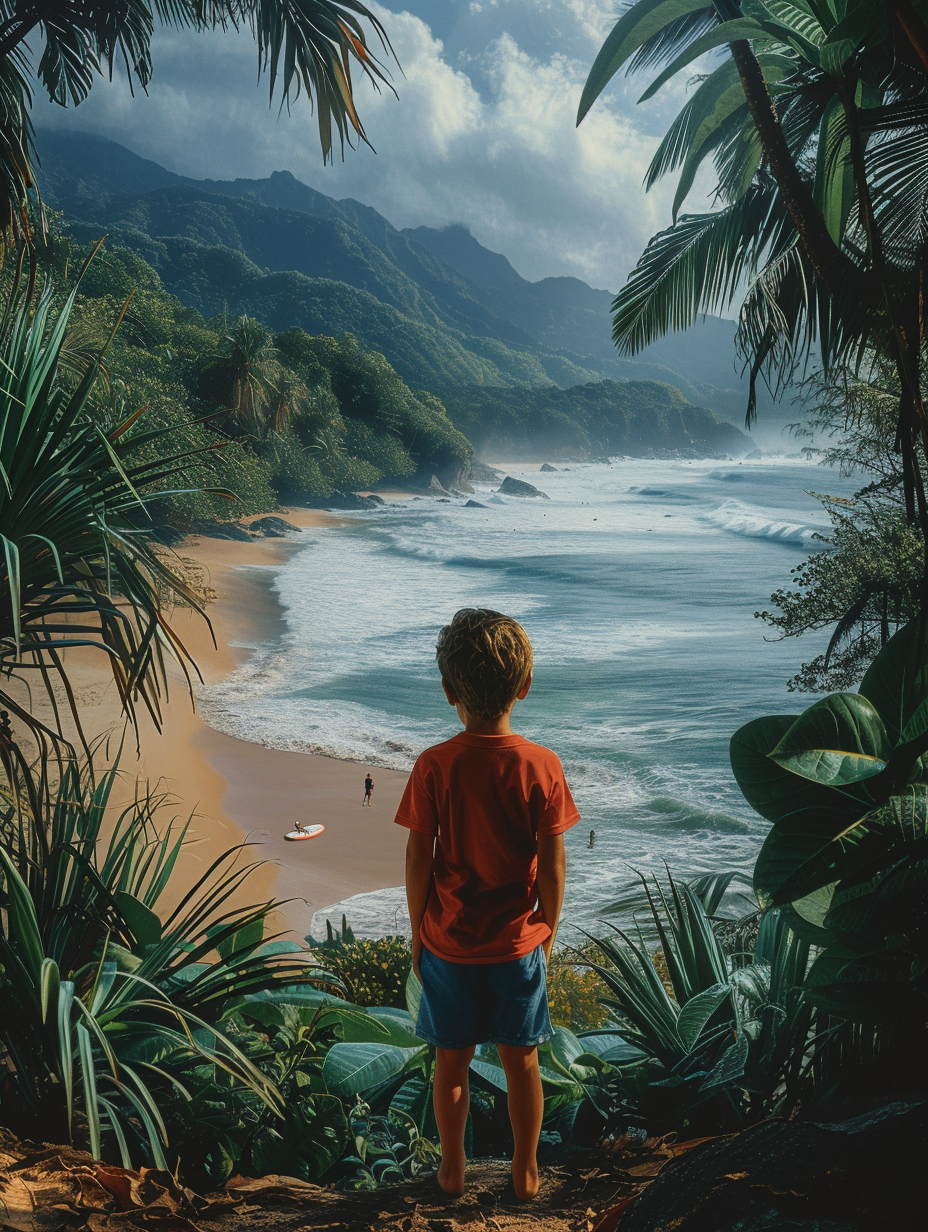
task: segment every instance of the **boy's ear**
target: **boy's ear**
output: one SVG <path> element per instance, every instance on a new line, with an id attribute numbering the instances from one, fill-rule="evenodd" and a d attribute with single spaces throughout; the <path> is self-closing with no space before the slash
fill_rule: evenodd
<path id="1" fill-rule="evenodd" d="M 531 687 L 533 680 L 531 672 L 525 684 L 521 690 L 517 695 L 517 700 L 523 700 L 527 695 Z"/>
<path id="2" fill-rule="evenodd" d="M 453 706 L 457 705 L 458 700 L 446 679 L 442 676 L 441 681 L 442 687 L 449 704 Z"/>

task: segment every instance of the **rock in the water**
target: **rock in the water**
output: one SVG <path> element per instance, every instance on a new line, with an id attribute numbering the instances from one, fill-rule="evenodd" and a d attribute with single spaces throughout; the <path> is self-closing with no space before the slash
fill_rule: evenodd
<path id="1" fill-rule="evenodd" d="M 519 497 L 537 497 L 545 499 L 550 499 L 547 494 L 538 489 L 533 485 L 524 481 L 516 479 L 510 476 L 506 476 L 500 485 L 498 491 L 504 495 Z"/>
<path id="2" fill-rule="evenodd" d="M 557 468 L 547 463 L 543 463 L 540 467 L 540 472 L 553 473 L 557 471 Z"/>
<path id="3" fill-rule="evenodd" d="M 314 500 L 310 502 L 311 507 L 329 510 L 361 510 L 377 508 L 385 504 L 382 498 L 373 496 L 365 496 L 352 492 L 334 492 L 331 496 Z"/>
<path id="4" fill-rule="evenodd" d="M 481 503 L 471 499 L 466 502 L 463 507 L 466 508 L 487 508 L 487 506 Z"/>
<path id="5" fill-rule="evenodd" d="M 443 486 L 437 476 L 433 474 L 427 490 L 431 493 L 442 496 L 451 496 L 447 489 Z"/>
<path id="6" fill-rule="evenodd" d="M 469 478 L 481 482 L 497 482 L 503 478 L 502 473 L 496 469 L 483 463 L 475 461 L 470 465 Z"/>
<path id="7" fill-rule="evenodd" d="M 256 520 L 250 523 L 249 530 L 253 533 L 266 537 L 284 537 L 288 532 L 301 530 L 302 529 L 281 518 L 274 516 L 267 516 Z"/>
<path id="8" fill-rule="evenodd" d="M 192 532 L 207 537 L 237 541 L 252 541 L 253 537 L 245 527 L 236 522 L 224 522 L 201 520 L 194 523 L 191 528 Z"/>

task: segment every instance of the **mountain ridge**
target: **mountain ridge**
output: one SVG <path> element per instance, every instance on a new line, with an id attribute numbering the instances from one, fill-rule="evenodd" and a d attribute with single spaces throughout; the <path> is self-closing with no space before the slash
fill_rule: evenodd
<path id="1" fill-rule="evenodd" d="M 701 334 L 676 336 L 667 354 L 658 346 L 641 358 L 618 357 L 609 339 L 611 293 L 570 278 L 549 278 L 533 284 L 522 278 L 503 255 L 490 252 L 462 227 L 397 229 L 373 208 L 350 198 L 335 200 L 280 170 L 263 180 L 193 180 L 170 171 L 116 143 L 98 137 L 44 130 L 37 135 L 43 163 L 39 181 L 48 200 L 67 214 L 77 239 L 92 239 L 105 229 L 112 241 L 137 250 L 155 265 L 169 290 L 204 311 L 221 310 L 208 296 L 192 296 L 191 286 L 205 287 L 207 268 L 224 264 L 224 247 L 242 253 L 251 263 L 248 278 L 239 278 L 222 301 L 235 311 L 248 311 L 247 295 L 267 306 L 284 285 L 290 310 L 303 313 L 289 321 L 315 333 L 328 327 L 317 306 L 337 302 L 340 287 L 353 287 L 352 303 L 365 305 L 365 312 L 353 318 L 344 305 L 335 315 L 365 344 L 397 357 L 404 378 L 435 390 L 450 379 L 488 385 L 553 384 L 564 388 L 598 379 L 661 380 L 676 386 L 689 400 L 739 424 L 746 398 L 733 368 L 732 323 L 711 318 Z M 165 259 L 164 246 L 173 234 L 192 265 L 180 277 L 177 262 Z M 695 378 L 672 364 L 681 347 L 691 353 L 690 370 L 703 366 Z M 451 250 L 463 245 L 482 262 L 468 265 Z M 447 360 L 435 364 L 442 340 L 447 344 Z M 259 290 L 259 273 L 271 280 Z M 279 276 L 300 274 L 305 282 Z M 180 207 L 196 205 L 189 216 Z M 423 354 L 417 372 L 417 347 Z"/>

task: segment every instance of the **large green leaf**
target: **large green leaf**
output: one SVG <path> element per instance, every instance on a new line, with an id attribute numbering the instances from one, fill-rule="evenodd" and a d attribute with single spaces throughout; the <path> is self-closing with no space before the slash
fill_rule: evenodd
<path id="1" fill-rule="evenodd" d="M 608 82 L 646 42 L 688 14 L 710 11 L 712 6 L 701 0 L 639 0 L 625 12 L 608 36 L 594 62 L 583 90 L 578 110 L 577 125 L 581 122 Z"/>
<path id="2" fill-rule="evenodd" d="M 801 714 L 784 734 L 768 756 L 787 771 L 822 785 L 841 787 L 872 777 L 884 770 L 892 752 L 892 743 L 878 712 L 866 698 L 856 694 L 838 693 L 823 698 Z"/>
<path id="3" fill-rule="evenodd" d="M 820 50 L 820 62 L 824 71 L 835 76 L 841 75 L 847 63 L 862 43 L 874 41 L 874 36 L 885 38 L 888 31 L 887 6 L 873 3 L 873 0 L 851 0 L 843 17 L 831 28 Z"/>
<path id="4" fill-rule="evenodd" d="M 859 798 L 860 789 L 838 790 L 802 778 L 778 765 L 769 755 L 796 721 L 796 716 L 776 715 L 753 720 L 736 731 L 730 742 L 730 758 L 734 775 L 742 792 L 750 805 L 764 818 L 775 823 L 808 812 L 833 819 L 833 830 L 837 830 L 845 821 L 849 807 L 861 815 L 869 806 L 869 801 Z"/>
<path id="5" fill-rule="evenodd" d="M 346 1042 L 334 1044 L 327 1053 L 323 1065 L 322 1075 L 329 1091 L 343 1097 L 357 1095 L 376 1087 L 420 1061 L 427 1055 L 428 1046 L 424 1044 L 417 1047 L 398 1047 L 378 1043 Z"/>
<path id="6" fill-rule="evenodd" d="M 648 1055 L 640 1049 L 627 1041 L 624 1037 L 612 1028 L 585 1032 L 578 1036 L 584 1050 L 583 1055 L 590 1054 L 609 1064 L 617 1066 L 644 1061 Z"/>
<path id="7" fill-rule="evenodd" d="M 900 736 L 900 744 L 906 744 L 917 740 L 928 732 L 928 697 L 918 707 L 908 720 Z"/>
<path id="8" fill-rule="evenodd" d="M 45 955 L 34 905 L 26 886 L 7 852 L 5 844 L 0 843 L 0 872 L 4 878 L 7 900 L 5 908 L 8 919 L 10 949 L 22 963 L 37 989 L 41 982 L 41 973 Z"/>
<path id="9" fill-rule="evenodd" d="M 839 245 L 842 241 L 844 230 L 855 198 L 855 187 L 853 169 L 850 159 L 850 141 L 848 137 L 843 103 L 836 97 L 825 110 L 820 129 L 813 194 L 832 239 Z"/>
<path id="10" fill-rule="evenodd" d="M 162 923 L 158 915 L 133 895 L 124 891 L 117 891 L 113 896 L 115 902 L 129 927 L 136 942 L 140 946 L 159 943 L 162 935 Z"/>
<path id="11" fill-rule="evenodd" d="M 911 978 L 911 957 L 899 952 L 880 950 L 865 954 L 834 943 L 821 953 L 812 965 L 804 984 L 804 995 L 815 1006 L 838 1018 L 871 1024 L 898 1024 L 900 1020 L 924 1021 L 924 997 L 913 988 Z"/>
<path id="12" fill-rule="evenodd" d="M 928 914 L 928 859 L 922 842 L 890 868 L 880 870 L 867 881 L 853 880 L 837 889 L 825 922 L 828 929 L 838 940 L 858 948 L 889 938 L 896 939 L 885 943 L 918 952 L 922 960 L 928 959 L 928 941 L 924 938 L 922 923 Z"/>
<path id="13" fill-rule="evenodd" d="M 343 1105 L 339 1099 L 316 1095 L 300 1101 L 299 1118 L 293 1117 L 299 1127 L 297 1141 L 290 1144 L 306 1162 L 309 1180 L 318 1181 L 331 1167 L 342 1154 L 349 1140 L 350 1132 Z M 271 1162 L 271 1171 L 279 1165 L 279 1159 Z"/>
<path id="14" fill-rule="evenodd" d="M 342 1033 L 344 1041 L 369 1042 L 378 1042 L 401 1047 L 421 1047 L 426 1042 L 415 1034 L 413 1020 L 403 1011 L 382 1007 L 372 1007 L 360 1012 L 353 1021 L 344 1023 Z"/>
<path id="15" fill-rule="evenodd" d="M 765 903 L 779 904 L 803 899 L 833 882 L 857 876 L 875 862 L 884 866 L 901 855 L 913 844 L 922 842 L 928 834 L 928 791 L 923 787 L 916 787 L 890 798 L 887 802 L 835 832 L 828 834 L 829 823 L 812 817 L 785 822 L 775 827 L 767 837 L 755 865 L 755 888 Z"/>
<path id="16" fill-rule="evenodd" d="M 679 210 L 693 185 L 698 170 L 704 160 L 719 144 L 721 127 L 739 110 L 747 111 L 743 87 L 735 62 L 729 58 L 716 68 L 700 85 L 691 100 L 690 136 L 673 203 L 673 218 L 676 223 Z"/>
<path id="17" fill-rule="evenodd" d="M 767 836 L 755 863 L 754 872 L 754 889 L 763 906 L 779 905 L 800 898 L 837 879 L 833 866 L 840 852 L 831 847 L 833 840 L 847 829 L 846 819 L 833 816 L 822 816 L 811 811 L 785 819 L 774 827 Z"/>
<path id="18" fill-rule="evenodd" d="M 659 74 L 639 99 L 639 104 L 647 101 L 657 93 L 663 85 L 685 67 L 709 51 L 729 45 L 732 41 L 765 38 L 767 33 L 756 21 L 744 18 L 737 18 L 720 24 L 696 39 Z"/>
<path id="19" fill-rule="evenodd" d="M 731 996 L 731 987 L 726 984 L 719 984 L 702 992 L 691 998 L 681 1009 L 677 1022 L 677 1030 L 686 1052 L 691 1052 L 704 1028 L 716 1011 Z"/>
<path id="20" fill-rule="evenodd" d="M 881 716 L 892 744 L 898 743 L 902 733 L 928 694 L 928 621 L 923 627 L 917 619 L 900 630 L 885 645 L 874 660 L 864 677 L 859 688 L 860 695 L 869 700 Z"/>
<path id="21" fill-rule="evenodd" d="M 405 988 L 405 998 L 408 1012 L 413 1022 L 417 1021 L 422 992 L 421 984 L 414 970 L 410 969 Z"/>

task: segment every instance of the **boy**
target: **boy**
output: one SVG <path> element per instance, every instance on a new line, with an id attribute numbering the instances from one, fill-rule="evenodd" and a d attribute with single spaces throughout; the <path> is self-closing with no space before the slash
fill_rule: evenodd
<path id="1" fill-rule="evenodd" d="M 413 964 L 423 986 L 416 1033 L 437 1047 L 433 1102 L 443 1152 L 438 1182 L 450 1196 L 464 1192 L 464 1136 L 469 1103 L 468 1070 L 477 1044 L 495 1042 L 507 1077 L 509 1113 L 515 1142 L 511 1176 L 518 1199 L 534 1198 L 539 1185 L 536 1154 L 544 1107 L 536 1047 L 551 1036 L 545 985 L 546 964 L 554 941 L 563 895 L 565 871 L 563 833 L 580 820 L 556 754 L 511 732 L 510 717 L 514 704 L 528 693 L 532 680 L 532 648 L 524 630 L 514 620 L 488 609 L 462 609 L 438 635 L 437 658 L 445 696 L 457 710 L 465 731 L 421 754 L 414 768 L 394 820 L 407 829 L 406 886 L 412 931 Z"/>

